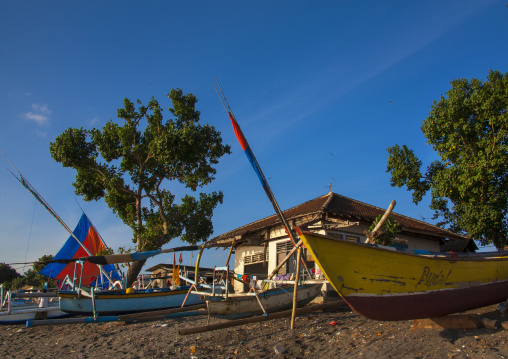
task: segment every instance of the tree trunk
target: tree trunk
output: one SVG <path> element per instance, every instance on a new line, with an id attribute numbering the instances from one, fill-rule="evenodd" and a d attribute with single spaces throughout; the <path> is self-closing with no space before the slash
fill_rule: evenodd
<path id="1" fill-rule="evenodd" d="M 126 288 L 131 287 L 134 282 L 137 278 L 147 259 L 139 261 L 134 261 L 129 267 L 127 274 L 128 278 L 127 279 Z M 142 243 L 140 242 L 140 238 L 139 233 L 141 229 L 142 225 L 141 200 L 141 196 L 136 196 L 136 222 L 137 230 L 136 237 L 137 235 L 136 251 L 142 251 Z M 140 186 L 139 192 L 141 192 L 141 188 Z"/>
<path id="2" fill-rule="evenodd" d="M 137 278 L 142 268 L 146 261 L 146 259 L 142 260 L 133 262 L 130 266 L 128 270 L 128 275 L 126 288 L 131 287 L 134 282 Z"/>

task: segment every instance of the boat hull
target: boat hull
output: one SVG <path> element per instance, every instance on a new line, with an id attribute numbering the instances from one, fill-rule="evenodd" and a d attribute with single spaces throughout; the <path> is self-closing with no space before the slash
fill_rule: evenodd
<path id="1" fill-rule="evenodd" d="M 53 319 L 62 318 L 70 316 L 68 313 L 61 311 L 58 305 L 48 307 L 40 308 L 37 306 L 25 306 L 22 308 L 16 307 L 9 312 L 0 312 L 0 325 L 25 324 L 27 320 L 48 319 Z"/>
<path id="2" fill-rule="evenodd" d="M 131 294 L 127 294 L 123 291 L 97 292 L 95 296 L 95 307 L 97 315 L 108 316 L 166 309 L 180 307 L 188 293 L 188 289 L 181 290 L 164 290 L 149 292 L 139 290 Z M 77 315 L 93 315 L 93 304 L 91 298 L 83 296 L 79 297 L 75 292 L 69 291 L 59 291 L 58 295 L 60 299 L 60 309 L 67 313 Z M 198 295 L 190 294 L 185 302 L 185 306 L 187 306 L 204 303 Z"/>
<path id="3" fill-rule="evenodd" d="M 254 294 L 230 294 L 227 299 L 220 296 L 205 296 L 209 313 L 212 316 L 228 319 L 236 319 L 256 315 L 264 313 L 263 312 Z M 291 308 L 293 303 L 293 286 L 289 286 L 284 288 L 277 288 L 259 292 L 258 296 L 266 312 L 275 312 Z M 320 294 L 322 285 L 317 285 L 300 285 L 298 291 L 298 305 L 303 305 L 310 302 Z"/>
<path id="4" fill-rule="evenodd" d="M 508 257 L 470 258 L 411 254 L 332 238 L 307 232 L 303 232 L 300 236 L 318 265 L 334 288 L 351 307 L 355 311 L 368 318 L 378 320 L 403 320 L 436 317 L 478 308 L 501 302 L 508 298 Z"/>

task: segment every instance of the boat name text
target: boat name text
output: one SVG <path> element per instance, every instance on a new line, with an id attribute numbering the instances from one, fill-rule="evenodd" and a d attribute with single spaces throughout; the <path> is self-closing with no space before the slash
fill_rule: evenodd
<path id="1" fill-rule="evenodd" d="M 416 285 L 416 286 L 421 285 L 419 284 L 424 285 L 428 287 L 442 285 L 444 284 L 451 273 L 451 269 L 445 276 L 442 269 L 439 273 L 435 272 L 432 272 L 430 268 L 426 265 L 423 269 L 422 275 Z"/>

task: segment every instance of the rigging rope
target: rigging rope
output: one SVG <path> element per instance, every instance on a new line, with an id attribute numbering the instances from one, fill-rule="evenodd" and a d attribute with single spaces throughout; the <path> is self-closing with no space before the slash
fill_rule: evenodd
<path id="1" fill-rule="evenodd" d="M 22 269 L 23 273 L 25 270 L 27 257 L 31 235 L 33 227 L 34 220 L 36 207 L 37 205 L 37 201 L 34 197 L 34 208 L 33 213 L 30 230 L 29 232 L 29 236 L 26 250 L 25 257 L 24 262 L 25 260 L 25 264 Z"/>

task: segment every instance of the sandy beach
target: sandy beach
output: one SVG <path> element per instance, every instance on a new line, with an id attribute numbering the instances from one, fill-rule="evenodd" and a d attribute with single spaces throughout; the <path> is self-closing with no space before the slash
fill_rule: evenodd
<path id="1" fill-rule="evenodd" d="M 22 325 L 0 326 L 0 358 L 201 358 L 360 358 L 508 358 L 508 331 L 501 326 L 497 329 L 482 328 L 470 330 L 442 329 L 414 329 L 414 321 L 382 322 L 365 319 L 343 306 L 332 310 L 311 312 L 297 317 L 294 330 L 289 330 L 290 318 L 278 319 L 231 328 L 189 335 L 178 335 L 180 329 L 207 325 L 208 316 L 203 316 L 128 324 L 109 323 L 61 325 L 27 328 Z M 508 317 L 501 317 L 496 305 L 469 312 L 502 321 L 508 321 Z M 225 320 L 211 318 L 209 324 L 219 323 Z"/>

